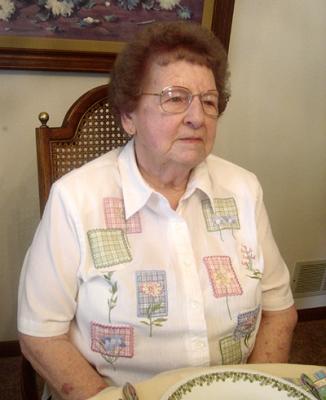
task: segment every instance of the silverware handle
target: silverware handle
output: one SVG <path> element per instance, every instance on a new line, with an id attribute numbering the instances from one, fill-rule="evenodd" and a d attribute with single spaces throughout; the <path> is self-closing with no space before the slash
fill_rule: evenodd
<path id="1" fill-rule="evenodd" d="M 124 398 L 124 400 L 139 400 L 138 396 L 136 392 L 136 390 L 133 385 L 128 382 L 126 382 L 123 387 L 122 390 Z"/>

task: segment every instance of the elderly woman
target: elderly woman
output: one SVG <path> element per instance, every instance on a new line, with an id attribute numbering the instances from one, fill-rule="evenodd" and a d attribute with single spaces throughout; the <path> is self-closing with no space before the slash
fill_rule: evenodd
<path id="1" fill-rule="evenodd" d="M 260 185 L 252 173 L 210 154 L 214 144 L 218 121 L 228 101 L 226 55 L 215 36 L 198 25 L 183 23 L 160 23 L 145 29 L 117 58 L 110 83 L 110 96 L 120 113 L 123 127 L 132 138 L 125 147 L 114 150 L 63 177 L 54 184 L 44 214 L 25 260 L 20 282 L 18 326 L 22 351 L 61 399 L 88 399 L 111 385 L 120 386 L 126 381 L 137 382 L 147 379 L 160 372 L 187 366 L 203 366 L 224 364 L 287 362 L 296 316 L 289 284 L 289 274 L 274 241 L 263 203 Z"/>

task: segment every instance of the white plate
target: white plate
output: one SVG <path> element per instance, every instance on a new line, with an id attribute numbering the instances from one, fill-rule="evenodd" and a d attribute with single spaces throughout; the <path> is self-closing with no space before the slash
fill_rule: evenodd
<path id="1" fill-rule="evenodd" d="M 218 368 L 215 372 L 204 373 L 193 375 L 179 382 L 168 390 L 160 400 L 257 400 L 316 400 L 316 398 L 297 386 L 283 379 L 268 374 L 252 371 L 240 369 L 228 369 Z"/>

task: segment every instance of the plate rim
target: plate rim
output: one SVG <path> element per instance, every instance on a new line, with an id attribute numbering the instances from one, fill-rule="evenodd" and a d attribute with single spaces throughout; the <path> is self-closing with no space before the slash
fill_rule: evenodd
<path id="1" fill-rule="evenodd" d="M 253 369 L 237 368 L 229 368 L 221 366 L 216 366 L 214 367 L 207 367 L 207 371 L 196 372 L 192 372 L 186 377 L 181 379 L 166 390 L 160 398 L 160 400 L 182 400 L 184 395 L 179 396 L 177 392 L 181 387 L 198 378 L 213 375 L 219 375 L 227 373 L 233 373 L 243 375 L 257 375 L 265 378 L 274 380 L 276 382 L 289 387 L 298 392 L 299 395 L 302 395 L 296 400 L 315 400 L 317 399 L 305 390 L 291 382 L 285 379 L 272 374 Z M 295 397 L 291 396 L 295 400 Z M 170 397 L 174 395 L 174 397 Z"/>

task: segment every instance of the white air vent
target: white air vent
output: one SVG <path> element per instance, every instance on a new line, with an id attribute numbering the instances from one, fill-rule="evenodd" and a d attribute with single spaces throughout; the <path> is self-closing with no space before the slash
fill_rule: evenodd
<path id="1" fill-rule="evenodd" d="M 292 288 L 293 294 L 295 298 L 325 295 L 326 293 L 326 260 L 321 260 L 319 261 L 299 262 L 295 265 L 293 277 L 292 282 Z"/>

